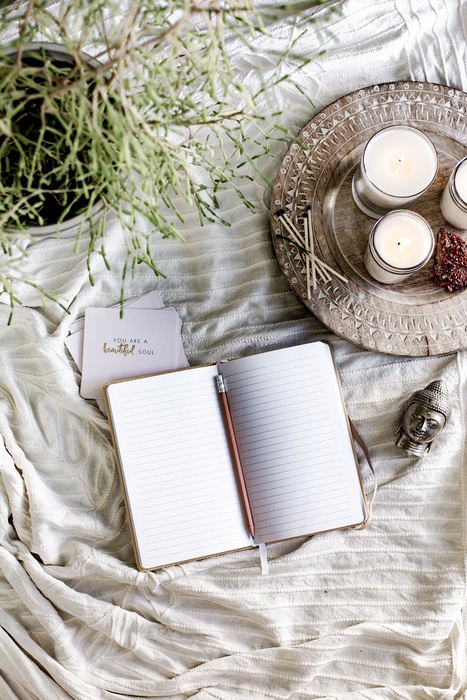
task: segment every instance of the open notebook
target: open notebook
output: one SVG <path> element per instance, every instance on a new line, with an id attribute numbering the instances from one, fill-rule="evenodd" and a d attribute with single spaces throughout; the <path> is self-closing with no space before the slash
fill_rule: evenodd
<path id="1" fill-rule="evenodd" d="M 330 347 L 321 341 L 209 365 L 110 383 L 105 388 L 109 415 L 135 550 L 138 568 L 146 570 L 265 543 L 361 524 L 366 520 L 367 509 L 339 382 Z M 219 374 L 227 391 L 223 398 L 219 393 Z M 234 456 L 237 450 L 241 464 L 241 474 Z M 234 444 L 229 429 L 230 419 L 234 429 Z M 227 417 L 225 396 L 230 413 Z"/>

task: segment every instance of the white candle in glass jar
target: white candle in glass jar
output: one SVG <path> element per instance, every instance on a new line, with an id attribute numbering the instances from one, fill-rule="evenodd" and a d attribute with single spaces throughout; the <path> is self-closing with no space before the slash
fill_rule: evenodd
<path id="1" fill-rule="evenodd" d="M 438 162 L 436 150 L 428 137 L 417 129 L 403 125 L 396 125 L 383 129 L 375 134 L 366 145 L 359 165 L 353 179 L 352 188 L 355 202 L 363 212 L 374 218 L 379 218 L 390 210 L 401 208 L 411 204 L 423 194 L 433 181 L 437 172 Z"/>
<path id="2" fill-rule="evenodd" d="M 386 215 L 377 222 L 372 229 L 365 255 L 365 265 L 370 275 L 378 281 L 388 284 L 393 284 L 405 279 L 425 265 L 431 257 L 434 247 L 434 236 L 431 228 L 427 221 L 417 213 L 406 210 L 394 210 Z"/>
<path id="3" fill-rule="evenodd" d="M 460 229 L 467 229 L 467 156 L 457 163 L 451 174 L 442 194 L 441 201 L 441 211 L 444 218 L 448 223 Z"/>

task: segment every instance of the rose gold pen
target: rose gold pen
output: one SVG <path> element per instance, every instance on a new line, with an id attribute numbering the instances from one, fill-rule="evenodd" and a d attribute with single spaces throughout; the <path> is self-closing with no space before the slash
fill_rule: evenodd
<path id="1" fill-rule="evenodd" d="M 238 477 L 241 492 L 245 508 L 249 531 L 252 537 L 254 537 L 254 524 L 242 466 L 229 406 L 228 401 L 227 393 L 223 377 L 220 373 L 216 378 L 217 387 L 220 398 L 232 452 L 234 462 Z"/>

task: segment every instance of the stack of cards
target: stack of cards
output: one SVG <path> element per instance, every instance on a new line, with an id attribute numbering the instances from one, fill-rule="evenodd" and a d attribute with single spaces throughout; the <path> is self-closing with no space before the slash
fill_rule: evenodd
<path id="1" fill-rule="evenodd" d="M 81 372 L 80 394 L 85 398 L 95 399 L 102 411 L 106 414 L 103 386 L 110 381 L 135 377 L 189 366 L 181 340 L 181 320 L 176 310 L 171 307 L 164 307 L 160 293 L 153 291 L 125 302 L 122 317 L 120 304 L 109 308 L 97 308 L 93 307 L 86 309 L 84 317 L 77 320 L 70 326 L 70 334 L 65 340 L 66 345 Z"/>

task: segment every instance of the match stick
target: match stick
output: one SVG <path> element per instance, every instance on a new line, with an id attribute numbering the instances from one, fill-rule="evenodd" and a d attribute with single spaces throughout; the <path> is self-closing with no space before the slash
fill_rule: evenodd
<path id="1" fill-rule="evenodd" d="M 307 291 L 308 299 L 311 299 L 310 282 L 310 256 L 307 254 L 305 257 L 306 269 Z M 311 250 L 310 245 L 307 219 L 304 219 L 304 230 L 305 246 L 307 250 Z M 314 267 L 314 262 L 315 261 L 311 260 L 312 267 Z M 313 290 L 316 291 L 315 285 L 313 283 Z"/>
<path id="2" fill-rule="evenodd" d="M 301 234 L 290 219 L 286 216 L 282 209 L 275 215 L 283 224 L 288 231 L 292 238 L 295 242 L 305 248 L 305 243 L 303 239 L 301 239 Z"/>
<path id="3" fill-rule="evenodd" d="M 290 240 L 302 249 L 305 253 L 305 263 L 307 266 L 308 258 L 311 263 L 311 285 L 314 291 L 316 291 L 316 272 L 324 283 L 332 281 L 331 275 L 334 275 L 347 284 L 348 280 L 329 265 L 317 257 L 314 252 L 314 248 L 313 235 L 311 225 L 311 207 L 307 206 L 307 216 L 303 218 L 304 226 L 304 237 L 299 231 L 292 221 L 285 214 L 284 210 L 279 210 L 276 214 L 276 216 L 286 229 L 290 236 Z M 308 267 L 307 268 L 307 281 L 308 293 L 310 296 L 310 285 Z"/>
<path id="4" fill-rule="evenodd" d="M 311 206 L 308 205 L 307 210 L 307 220 L 309 237 L 310 253 L 314 256 L 314 244 L 312 224 L 311 215 Z M 312 270 L 312 275 L 313 289 L 316 290 L 316 268 L 313 263 Z"/>

